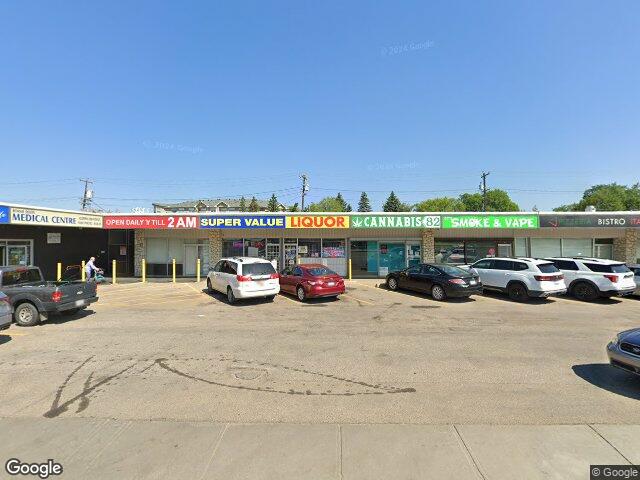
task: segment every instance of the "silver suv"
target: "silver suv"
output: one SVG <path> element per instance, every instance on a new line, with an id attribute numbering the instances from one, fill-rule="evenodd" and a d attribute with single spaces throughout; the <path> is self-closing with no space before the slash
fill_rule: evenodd
<path id="1" fill-rule="evenodd" d="M 565 276 L 569 293 L 579 299 L 586 301 L 592 301 L 600 297 L 631 295 L 637 287 L 634 281 L 634 273 L 623 263 L 611 260 L 579 257 L 565 258 L 559 256 L 545 259 L 554 264 Z"/>
<path id="2" fill-rule="evenodd" d="M 567 291 L 563 275 L 551 262 L 529 258 L 486 258 L 476 262 L 469 267 L 477 272 L 485 289 L 491 289 L 507 293 L 512 300 L 519 301 L 525 301 L 532 297 L 544 297 L 563 294 Z"/>

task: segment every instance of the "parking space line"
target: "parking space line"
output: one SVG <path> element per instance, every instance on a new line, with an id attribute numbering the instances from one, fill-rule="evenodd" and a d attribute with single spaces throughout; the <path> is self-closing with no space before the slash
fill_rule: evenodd
<path id="1" fill-rule="evenodd" d="M 284 298 L 287 300 L 300 306 L 302 304 L 299 302 L 294 300 L 288 296 L 288 295 L 281 292 L 282 293 L 278 296 Z"/>
<path id="2" fill-rule="evenodd" d="M 0 335 L 13 336 L 25 336 L 29 335 L 28 333 L 14 332 L 4 332 L 6 333 L 1 333 Z"/>

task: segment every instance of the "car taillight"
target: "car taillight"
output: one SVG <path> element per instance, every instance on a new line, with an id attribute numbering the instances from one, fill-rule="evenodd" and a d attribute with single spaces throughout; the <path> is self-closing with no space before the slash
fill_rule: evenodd
<path id="1" fill-rule="evenodd" d="M 540 281 L 556 281 L 561 280 L 563 279 L 563 275 L 556 275 L 546 276 L 538 275 L 534 275 L 535 280 Z"/>
<path id="2" fill-rule="evenodd" d="M 237 280 L 240 282 L 250 281 L 252 280 L 251 276 L 237 275 Z"/>
<path id="3" fill-rule="evenodd" d="M 619 277 L 616 275 L 604 275 L 605 278 L 609 280 L 613 283 L 616 283 L 618 281 Z"/>
<path id="4" fill-rule="evenodd" d="M 452 278 L 454 279 L 449 279 L 449 282 L 455 284 L 463 284 L 467 283 L 462 279 L 458 278 Z"/>
<path id="5" fill-rule="evenodd" d="M 59 291 L 54 291 L 51 296 L 51 300 L 56 303 L 60 302 L 60 301 L 62 298 L 62 293 Z"/>
<path id="6" fill-rule="evenodd" d="M 278 273 L 273 273 L 270 275 L 270 279 L 279 279 L 280 277 Z"/>
<path id="7" fill-rule="evenodd" d="M 313 286 L 313 285 L 317 285 L 321 283 L 322 282 L 318 281 L 306 280 L 305 283 L 306 283 Z"/>
<path id="8" fill-rule="evenodd" d="M 10 304 L 10 302 L 9 297 L 2 297 L 4 298 L 0 298 L 0 302 L 4 302 L 8 304 L 9 306 Z"/>

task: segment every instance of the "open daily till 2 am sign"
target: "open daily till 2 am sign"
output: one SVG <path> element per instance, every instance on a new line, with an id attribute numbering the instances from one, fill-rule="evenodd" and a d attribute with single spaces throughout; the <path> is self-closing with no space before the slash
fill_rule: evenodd
<path id="1" fill-rule="evenodd" d="M 470 228 L 493 229 L 532 229 L 539 228 L 539 220 L 537 215 L 442 215 L 442 228 Z"/>

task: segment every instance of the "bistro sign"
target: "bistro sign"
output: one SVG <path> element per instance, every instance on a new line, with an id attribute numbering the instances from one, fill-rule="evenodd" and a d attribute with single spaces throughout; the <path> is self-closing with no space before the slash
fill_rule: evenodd
<path id="1" fill-rule="evenodd" d="M 273 216 L 266 215 L 262 216 L 204 216 L 200 217 L 200 228 L 207 229 L 216 228 L 216 229 L 239 228 L 246 228 L 251 229 L 256 228 L 281 229 L 285 229 L 285 217 L 281 216 Z"/>
<path id="2" fill-rule="evenodd" d="M 35 209 L 11 207 L 10 212 L 10 224 L 45 226 L 94 228 L 102 228 L 102 217 L 99 215 L 81 214 Z"/>
<path id="3" fill-rule="evenodd" d="M 539 227 L 538 215 L 528 215 L 442 215 L 442 227 L 446 229 L 457 228 L 505 229 L 534 229 Z"/>
<path id="4" fill-rule="evenodd" d="M 351 217 L 351 227 L 354 228 L 440 228 L 441 224 L 441 219 L 439 215 L 362 215 Z"/>
<path id="5" fill-rule="evenodd" d="M 540 214 L 540 226 L 544 228 L 573 227 L 594 228 L 608 228 L 613 227 L 636 228 L 640 228 L 640 211 L 636 214 L 569 214 L 565 215 L 555 214 Z"/>

